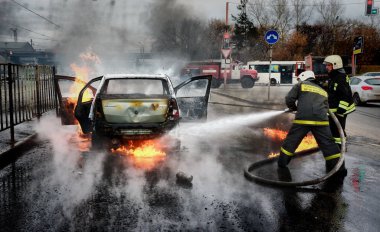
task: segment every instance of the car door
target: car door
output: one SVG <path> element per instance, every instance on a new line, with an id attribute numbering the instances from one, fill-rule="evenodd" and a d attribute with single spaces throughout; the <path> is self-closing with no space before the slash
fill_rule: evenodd
<path id="1" fill-rule="evenodd" d="M 94 86 L 99 86 L 99 82 L 102 80 L 103 76 L 102 76 L 91 79 L 82 89 L 81 89 L 78 96 L 78 100 L 76 105 L 74 115 L 75 117 L 78 121 L 81 127 L 83 133 L 86 134 L 92 131 L 92 126 L 91 121 L 89 117 L 89 115 L 91 107 L 93 101 L 96 96 L 96 91 L 95 94 L 89 94 L 89 92 L 93 92 L 88 90 L 94 89 Z"/>
<path id="2" fill-rule="evenodd" d="M 198 76 L 190 78 L 178 85 L 174 89 L 176 96 L 178 106 L 181 113 L 181 120 L 186 121 L 203 120 L 207 119 L 207 110 L 210 91 L 212 76 L 210 75 L 203 76 Z"/>
<path id="3" fill-rule="evenodd" d="M 80 89 L 87 84 L 87 83 L 78 78 L 70 76 L 59 75 L 55 75 L 54 80 L 54 84 L 56 95 L 58 102 L 58 115 L 61 119 L 61 125 L 74 125 L 78 123 L 74 116 L 74 110 L 77 103 L 78 93 Z M 95 88 L 91 88 L 90 90 L 92 94 L 95 94 L 96 90 Z"/>

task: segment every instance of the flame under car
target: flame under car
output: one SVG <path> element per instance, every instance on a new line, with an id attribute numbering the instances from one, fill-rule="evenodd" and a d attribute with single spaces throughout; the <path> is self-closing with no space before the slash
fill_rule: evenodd
<path id="1" fill-rule="evenodd" d="M 74 110 L 75 118 L 79 123 L 83 134 L 92 134 L 92 147 L 101 149 L 106 148 L 117 148 L 131 140 L 143 140 L 159 138 L 171 131 L 177 128 L 180 121 L 186 121 L 203 120 L 207 118 L 207 108 L 210 90 L 211 76 L 200 76 L 191 78 L 174 87 L 169 77 L 165 75 L 112 74 L 95 78 L 89 81 L 80 91 L 77 98 L 77 103 Z M 57 94 L 60 101 L 60 115 L 70 119 L 71 114 L 65 106 L 66 99 L 62 96 L 58 81 L 62 80 L 59 75 L 56 79 Z M 74 120 L 61 120 L 63 124 L 75 124 Z M 204 82 L 203 89 L 199 88 L 199 82 Z M 92 93 L 92 97 L 88 97 L 88 92 Z"/>

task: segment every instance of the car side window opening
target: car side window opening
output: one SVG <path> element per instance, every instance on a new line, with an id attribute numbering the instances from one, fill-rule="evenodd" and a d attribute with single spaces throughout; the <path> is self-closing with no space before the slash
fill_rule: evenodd
<path id="1" fill-rule="evenodd" d="M 268 73 L 269 71 L 269 65 L 256 65 L 254 66 L 257 72 L 260 73 Z"/>
<path id="2" fill-rule="evenodd" d="M 363 76 L 380 76 L 380 73 L 368 73 Z"/>
<path id="3" fill-rule="evenodd" d="M 380 85 L 380 78 L 375 78 L 371 79 L 367 79 L 365 82 L 370 85 Z"/>
<path id="4" fill-rule="evenodd" d="M 353 77 L 351 80 L 351 84 L 350 82 L 351 85 L 356 85 L 360 83 L 362 81 L 358 78 Z"/>
<path id="5" fill-rule="evenodd" d="M 200 80 L 195 80 L 179 89 L 178 90 L 176 96 L 179 97 L 191 97 L 189 98 L 196 97 L 202 97 L 205 95 L 207 88 L 206 90 L 208 80 L 202 79 Z"/>
<path id="6" fill-rule="evenodd" d="M 273 73 L 277 73 L 281 70 L 279 70 L 279 65 L 275 64 L 272 64 L 271 67 L 271 72 Z"/>
<path id="7" fill-rule="evenodd" d="M 160 79 L 146 79 L 141 78 L 141 79 L 109 79 L 105 86 L 104 93 L 109 94 L 134 94 L 155 95 L 168 95 L 168 88 L 163 86 L 167 83 Z"/>

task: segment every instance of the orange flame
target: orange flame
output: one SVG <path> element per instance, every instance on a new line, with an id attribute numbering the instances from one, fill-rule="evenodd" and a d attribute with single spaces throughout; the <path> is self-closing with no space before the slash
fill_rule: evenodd
<path id="1" fill-rule="evenodd" d="M 273 140 L 278 141 L 283 141 L 286 137 L 288 132 L 284 131 L 278 129 L 264 128 L 264 135 L 268 137 Z M 296 152 L 298 152 L 309 149 L 314 148 L 318 146 L 316 141 L 313 135 L 309 134 L 305 136 L 296 150 Z M 280 153 L 275 153 L 273 152 L 268 155 L 268 158 L 274 158 L 280 155 L 278 154 Z"/>
<path id="2" fill-rule="evenodd" d="M 71 68 L 74 72 L 77 79 L 73 84 L 70 89 L 70 94 L 76 97 L 72 97 L 70 100 L 76 105 L 77 99 L 77 97 L 80 91 L 84 86 L 90 79 L 89 77 L 91 72 L 91 63 L 94 64 L 99 64 L 101 63 L 100 59 L 95 53 L 91 51 L 90 47 L 89 51 L 81 53 L 79 56 L 83 64 L 84 65 L 80 66 L 74 63 L 70 65 Z M 83 96 L 82 98 L 82 102 L 90 101 L 93 96 L 91 92 L 90 91 L 86 91 Z"/>
<path id="3" fill-rule="evenodd" d="M 71 68 L 75 73 L 76 80 L 72 85 L 70 88 L 70 93 L 76 97 L 71 97 L 70 99 L 76 106 L 77 101 L 77 97 L 84 86 L 89 80 L 89 75 L 90 71 L 89 67 L 85 66 L 81 67 L 75 64 L 71 64 L 70 66 Z M 93 96 L 92 96 L 91 92 L 87 91 L 83 93 L 82 102 L 90 101 Z"/>
<path id="4" fill-rule="evenodd" d="M 136 142 L 130 141 L 128 143 L 128 147 L 122 146 L 116 150 L 112 150 L 112 153 L 122 154 L 130 157 L 133 163 L 136 167 L 149 170 L 155 167 L 159 163 L 165 159 L 166 154 L 161 147 L 159 142 L 155 140 L 147 140 L 143 141 L 134 141 Z"/>
<path id="5" fill-rule="evenodd" d="M 72 115 L 74 115 L 74 110 L 77 104 L 78 98 L 79 93 L 85 85 L 90 79 L 89 77 L 91 69 L 87 64 L 87 60 L 88 61 L 98 64 L 101 62 L 98 56 L 92 52 L 86 52 L 79 55 L 80 58 L 84 64 L 82 67 L 74 63 L 69 66 L 74 71 L 76 79 L 70 87 L 69 92 L 69 96 L 66 104 L 67 108 L 69 107 L 68 111 L 72 111 Z M 89 90 L 85 91 L 82 97 L 82 102 L 86 102 L 91 100 L 94 97 L 92 92 Z M 83 137 L 85 136 L 82 132 L 78 126 L 77 131 L 79 136 Z M 87 142 L 87 145 L 83 148 L 80 147 L 80 149 L 87 149 L 89 146 Z M 79 123 L 74 119 L 76 124 Z"/>

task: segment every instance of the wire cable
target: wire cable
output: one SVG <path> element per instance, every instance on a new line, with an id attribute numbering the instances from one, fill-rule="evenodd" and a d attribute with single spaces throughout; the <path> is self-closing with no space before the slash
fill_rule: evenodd
<path id="1" fill-rule="evenodd" d="M 45 20 L 54 25 L 58 28 L 62 27 L 61 26 L 53 22 L 47 18 L 29 9 L 23 5 L 19 3 L 14 0 L 11 0 L 11 1 L 25 9 L 40 17 Z"/>

